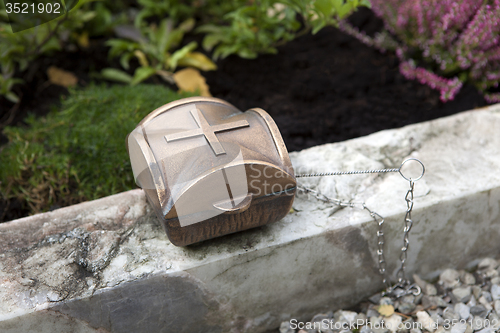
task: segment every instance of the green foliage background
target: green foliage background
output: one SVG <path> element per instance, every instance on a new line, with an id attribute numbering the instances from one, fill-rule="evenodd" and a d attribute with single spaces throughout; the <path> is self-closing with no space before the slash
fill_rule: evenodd
<path id="1" fill-rule="evenodd" d="M 10 139 L 8 144 L 0 148 L 0 192 L 6 199 L 17 198 L 24 201 L 34 213 L 47 210 L 52 206 L 64 206 L 85 200 L 89 200 L 135 188 L 133 176 L 125 143 L 126 135 L 133 130 L 139 121 L 153 110 L 166 103 L 189 95 L 179 94 L 159 85 L 144 85 L 132 86 L 117 85 L 109 87 L 94 84 L 83 90 L 73 90 L 60 109 L 54 110 L 44 118 L 27 117 L 28 127 L 6 127 L 3 132 Z"/>

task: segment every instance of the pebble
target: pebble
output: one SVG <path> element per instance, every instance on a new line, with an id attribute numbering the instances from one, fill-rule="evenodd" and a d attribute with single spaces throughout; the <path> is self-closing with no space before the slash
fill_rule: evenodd
<path id="1" fill-rule="evenodd" d="M 372 331 L 375 333 L 388 333 L 389 331 L 384 324 L 383 326 L 382 324 L 382 317 L 373 317 L 369 319 L 372 324 Z"/>
<path id="2" fill-rule="evenodd" d="M 442 282 L 445 288 L 454 288 L 458 286 L 460 284 L 459 279 L 460 275 L 459 272 L 453 269 L 445 269 L 440 275 L 440 282 Z"/>
<path id="3" fill-rule="evenodd" d="M 465 284 L 470 285 L 474 285 L 476 283 L 476 279 L 475 278 L 471 273 L 465 272 L 462 274 L 461 281 Z"/>
<path id="4" fill-rule="evenodd" d="M 472 291 L 472 292 L 475 298 L 478 299 L 480 296 L 482 291 L 481 287 L 480 287 L 476 285 L 475 285 L 471 287 Z"/>
<path id="5" fill-rule="evenodd" d="M 388 297 L 382 297 L 379 302 L 380 305 L 394 305 L 394 303 L 392 299 Z"/>
<path id="6" fill-rule="evenodd" d="M 423 290 L 419 296 L 409 295 L 398 297 L 381 297 L 379 293 L 370 297 L 370 303 L 361 303 L 358 308 L 363 308 L 361 312 L 339 310 L 335 312 L 321 313 L 314 316 L 310 322 L 320 322 L 324 319 L 334 318 L 336 322 L 345 323 L 367 322 L 367 317 L 373 325 L 362 325 L 353 330 L 323 330 L 323 333 L 473 333 L 493 333 L 500 328 L 500 271 L 499 262 L 491 258 L 482 259 L 477 267 L 479 272 L 473 274 L 469 272 L 446 269 L 440 274 L 438 283 L 434 284 L 425 281 L 415 274 L 414 281 Z M 290 328 L 290 321 L 283 321 L 279 329 L 279 333 L 318 333 L 312 330 L 294 330 Z M 397 312 L 385 318 L 378 313 L 377 308 L 381 305 L 393 305 Z M 413 323 L 418 322 L 422 330 L 412 325 L 401 325 L 401 323 Z M 443 326 L 451 322 L 458 323 L 448 328 Z M 476 280 L 475 276 L 487 276 Z M 493 321 L 498 326 L 491 327 Z"/>
<path id="7" fill-rule="evenodd" d="M 416 274 L 414 274 L 413 277 L 414 280 L 417 285 L 423 290 L 428 283 L 421 278 Z"/>
<path id="8" fill-rule="evenodd" d="M 485 297 L 484 298 L 488 303 L 493 301 L 493 298 L 491 293 L 487 291 L 484 291 L 481 293 L 481 297 Z"/>
<path id="9" fill-rule="evenodd" d="M 500 285 L 496 284 L 493 284 L 491 288 L 491 296 L 493 300 L 500 300 Z"/>
<path id="10" fill-rule="evenodd" d="M 491 282 L 492 284 L 496 284 L 500 285 L 500 276 L 498 276 L 493 278 L 492 277 Z"/>
<path id="11" fill-rule="evenodd" d="M 425 294 L 430 296 L 435 295 L 437 295 L 437 290 L 435 286 L 431 284 L 427 284 L 423 290 Z"/>
<path id="12" fill-rule="evenodd" d="M 496 300 L 494 303 L 494 308 L 496 312 L 496 313 L 500 315 L 500 300 Z"/>
<path id="13" fill-rule="evenodd" d="M 483 306 L 481 305 L 475 305 L 477 306 L 472 306 L 470 309 L 470 314 L 474 316 L 479 316 L 477 317 L 485 318 L 487 313 L 487 309 Z"/>
<path id="14" fill-rule="evenodd" d="M 453 311 L 459 315 L 461 319 L 466 320 L 467 320 L 470 315 L 470 310 L 468 306 L 462 303 L 456 303 Z"/>
<path id="15" fill-rule="evenodd" d="M 494 329 L 490 327 L 486 327 L 480 330 L 476 331 L 476 333 L 495 333 L 495 329 Z"/>
<path id="16" fill-rule="evenodd" d="M 479 299 L 479 303 L 483 305 L 487 310 L 492 310 L 492 306 L 491 305 L 484 296 L 481 296 Z"/>
<path id="17" fill-rule="evenodd" d="M 498 263 L 495 259 L 491 258 L 484 258 L 483 261 L 482 259 L 478 265 L 478 269 L 481 270 L 492 270 L 498 267 Z"/>
<path id="18" fill-rule="evenodd" d="M 497 270 L 491 269 L 489 270 L 487 270 L 484 275 L 488 278 L 494 278 L 499 276 L 499 274 Z"/>
<path id="19" fill-rule="evenodd" d="M 420 293 L 420 294 L 416 296 L 414 300 L 414 304 L 418 305 L 418 303 L 419 305 L 423 296 L 424 296 L 423 293 Z"/>
<path id="20" fill-rule="evenodd" d="M 415 296 L 413 295 L 408 295 L 404 296 L 398 299 L 402 303 L 414 303 L 415 301 Z"/>
<path id="21" fill-rule="evenodd" d="M 450 333 L 465 333 L 467 329 L 467 324 L 459 322 L 451 327 Z"/>
<path id="22" fill-rule="evenodd" d="M 402 317 L 398 315 L 394 314 L 393 315 L 385 319 L 385 325 L 387 329 L 394 333 L 397 331 L 399 326 L 402 322 Z"/>
<path id="23" fill-rule="evenodd" d="M 437 327 L 436 323 L 434 321 L 429 315 L 427 312 L 423 311 L 419 311 L 416 315 L 417 315 L 417 320 L 424 329 L 432 333 L 434 332 Z"/>
<path id="24" fill-rule="evenodd" d="M 477 305 L 477 301 L 474 295 L 472 295 L 469 301 L 466 305 L 470 307 L 476 306 Z"/>
<path id="25" fill-rule="evenodd" d="M 431 315 L 432 321 L 433 319 L 435 323 L 436 322 L 439 325 L 444 325 L 444 320 L 439 314 L 435 313 Z"/>
<path id="26" fill-rule="evenodd" d="M 295 330 L 290 327 L 290 321 L 283 321 L 280 326 L 279 331 L 281 333 L 295 333 Z"/>
<path id="27" fill-rule="evenodd" d="M 352 311 L 340 311 L 335 314 L 336 321 L 343 323 L 351 324 L 356 322 L 356 319 L 357 313 Z"/>
<path id="28" fill-rule="evenodd" d="M 459 314 L 455 312 L 453 308 L 452 307 L 448 307 L 444 309 L 443 314 L 443 319 L 450 321 L 450 322 L 454 320 L 458 321 L 461 318 Z"/>
<path id="29" fill-rule="evenodd" d="M 472 328 L 476 331 L 478 331 L 484 328 L 491 326 L 491 322 L 487 319 L 480 317 L 474 317 L 474 319 L 472 321 Z"/>
<path id="30" fill-rule="evenodd" d="M 424 308 L 437 307 L 435 306 L 443 307 L 447 307 L 448 305 L 441 297 L 435 296 L 423 296 L 421 302 Z"/>
<path id="31" fill-rule="evenodd" d="M 375 294 L 369 298 L 369 301 L 373 303 L 374 304 L 379 304 L 380 302 L 381 297 L 382 297 L 380 293 L 377 293 Z"/>
<path id="32" fill-rule="evenodd" d="M 413 303 L 400 303 L 398 307 L 397 306 L 398 311 L 402 313 L 403 314 L 408 314 L 414 311 L 416 307 L 417 306 Z"/>
<path id="33" fill-rule="evenodd" d="M 488 316 L 487 320 L 488 319 L 490 320 L 491 326 L 492 327 L 495 329 L 500 329 L 500 316 L 493 312 L 491 312 Z"/>
<path id="34" fill-rule="evenodd" d="M 359 333 L 373 333 L 373 330 L 368 326 L 363 326 L 359 331 Z"/>
<path id="35" fill-rule="evenodd" d="M 471 287 L 469 286 L 467 287 L 461 287 L 453 289 L 452 293 L 455 298 L 456 298 L 458 302 L 466 303 L 470 300 L 471 294 Z"/>
<path id="36" fill-rule="evenodd" d="M 360 313 L 356 315 L 355 320 L 357 322 L 365 322 L 367 321 L 367 317 L 364 313 Z"/>

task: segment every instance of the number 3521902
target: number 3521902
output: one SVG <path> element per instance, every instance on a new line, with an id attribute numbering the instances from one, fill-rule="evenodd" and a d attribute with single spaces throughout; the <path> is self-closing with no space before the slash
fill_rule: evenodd
<path id="1" fill-rule="evenodd" d="M 16 14 L 23 14 L 46 13 L 61 14 L 61 3 L 40 3 L 36 4 L 32 3 L 31 4 L 27 3 L 6 3 L 6 10 L 7 14 L 13 13 Z"/>

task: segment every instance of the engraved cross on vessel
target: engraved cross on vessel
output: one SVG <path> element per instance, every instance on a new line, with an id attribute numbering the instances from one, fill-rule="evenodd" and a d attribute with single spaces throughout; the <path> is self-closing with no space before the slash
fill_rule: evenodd
<path id="1" fill-rule="evenodd" d="M 246 120 L 242 120 L 224 124 L 214 125 L 210 125 L 206 119 L 201 111 L 197 108 L 193 109 L 190 112 L 193 117 L 199 128 L 178 133 L 170 134 L 164 136 L 167 142 L 179 140 L 203 135 L 206 139 L 214 152 L 216 156 L 223 154 L 226 154 L 222 146 L 215 133 L 234 129 L 249 126 L 249 124 Z M 199 117 L 196 117 L 195 111 Z"/>

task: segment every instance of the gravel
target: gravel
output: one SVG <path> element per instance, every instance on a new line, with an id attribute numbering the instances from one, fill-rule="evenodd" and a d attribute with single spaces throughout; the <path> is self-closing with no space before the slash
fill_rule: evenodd
<path id="1" fill-rule="evenodd" d="M 448 269 L 443 270 L 438 280 L 432 283 L 414 275 L 414 281 L 422 290 L 421 295 L 407 295 L 399 298 L 383 296 L 379 294 L 374 295 L 355 307 L 359 312 L 340 310 L 317 314 L 307 322 L 292 318 L 282 322 L 279 329 L 279 333 L 476 333 L 494 333 L 500 331 L 500 262 L 492 258 L 486 258 L 476 261 L 480 263 L 471 271 Z"/>

